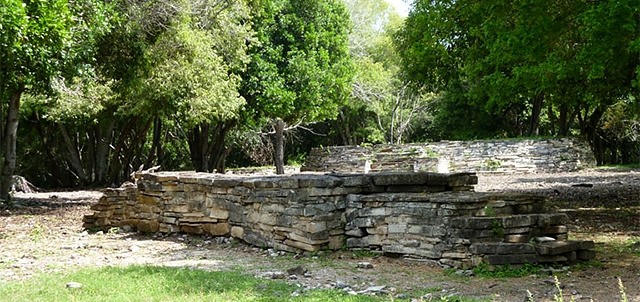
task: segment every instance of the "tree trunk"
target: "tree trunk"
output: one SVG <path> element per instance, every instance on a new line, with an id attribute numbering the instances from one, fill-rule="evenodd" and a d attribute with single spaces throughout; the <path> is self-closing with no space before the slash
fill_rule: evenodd
<path id="1" fill-rule="evenodd" d="M 81 185 L 88 184 L 88 178 L 86 174 L 79 154 L 77 149 L 70 136 L 63 124 L 58 124 L 68 155 L 68 159 L 71 166 L 75 171 Z"/>
<path id="2" fill-rule="evenodd" d="M 4 138 L 5 147 L 4 162 L 1 175 L 0 188 L 0 198 L 4 200 L 6 204 L 10 204 L 9 194 L 12 178 L 16 164 L 16 147 L 18 123 L 19 119 L 18 118 L 21 96 L 25 86 L 21 86 L 17 91 L 11 93 L 10 98 L 9 106 L 7 114 L 7 119 L 6 132 Z"/>
<path id="3" fill-rule="evenodd" d="M 535 96 L 532 102 L 532 110 L 531 114 L 530 127 L 528 132 L 528 136 L 539 135 L 539 125 L 540 117 L 542 109 L 544 97 L 544 94 L 537 94 L 539 95 Z"/>
<path id="4" fill-rule="evenodd" d="M 209 172 L 208 159 L 207 153 L 208 149 L 209 135 L 209 124 L 202 123 L 202 124 L 196 126 L 190 131 L 189 135 L 189 146 L 192 164 L 194 168 L 197 172 Z"/>
<path id="5" fill-rule="evenodd" d="M 67 179 L 65 171 L 61 168 L 62 166 L 57 156 L 53 152 L 54 149 L 51 145 L 48 139 L 49 135 L 44 128 L 49 129 L 45 124 L 43 127 L 43 123 L 38 112 L 36 110 L 34 113 L 34 118 L 37 131 L 39 135 L 48 160 L 45 161 L 47 166 L 47 170 L 51 173 L 51 179 L 56 182 L 58 187 L 70 186 L 71 184 L 67 183 L 66 180 Z"/>
<path id="6" fill-rule="evenodd" d="M 338 131 L 341 137 L 342 143 L 344 145 L 354 145 L 354 141 L 351 134 L 349 122 L 343 110 L 342 109 L 339 113 L 338 120 Z"/>
<path id="7" fill-rule="evenodd" d="M 159 117 L 155 117 L 153 122 L 154 126 L 152 142 L 152 146 L 146 161 L 145 164 L 146 167 L 150 167 L 154 166 L 159 163 L 162 155 L 162 122 Z"/>
<path id="8" fill-rule="evenodd" d="M 276 169 L 276 174 L 284 174 L 284 129 L 285 125 L 284 121 L 278 118 L 275 122 L 275 157 L 274 157 Z"/>
<path id="9" fill-rule="evenodd" d="M 578 116 L 580 123 L 581 132 L 586 136 L 591 146 L 597 161 L 597 165 L 601 165 L 605 164 L 604 147 L 604 142 L 602 138 L 599 134 L 597 130 L 597 126 L 605 111 L 605 107 L 601 106 L 595 108 L 592 113 L 588 116 L 588 108 L 585 109 L 584 118 L 580 113 Z"/>
<path id="10" fill-rule="evenodd" d="M 553 137 L 554 136 L 557 134 L 556 129 L 556 122 L 557 118 L 555 114 L 553 109 L 553 105 L 549 104 L 549 105 L 547 108 L 547 114 L 550 124 L 550 133 Z"/>
<path id="11" fill-rule="evenodd" d="M 95 140 L 96 148 L 96 152 L 95 156 L 96 168 L 95 172 L 96 176 L 96 182 L 100 184 L 104 183 L 107 177 L 108 165 L 108 156 L 112 139 L 114 134 L 115 124 L 115 118 L 111 118 L 108 125 L 105 130 L 99 125 L 96 126 L 96 142 Z"/>
<path id="12" fill-rule="evenodd" d="M 229 131 L 237 124 L 237 120 L 230 120 L 232 121 L 219 122 L 215 128 L 215 132 L 213 133 L 213 137 L 209 146 L 207 153 L 209 163 L 209 167 L 210 167 L 216 170 L 214 172 L 224 174 L 225 172 L 226 157 L 230 154 L 231 149 L 227 147 L 226 142 L 226 136 Z"/>

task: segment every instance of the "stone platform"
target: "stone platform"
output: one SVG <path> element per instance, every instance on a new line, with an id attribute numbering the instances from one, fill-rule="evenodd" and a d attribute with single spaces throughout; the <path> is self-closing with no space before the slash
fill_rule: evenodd
<path id="1" fill-rule="evenodd" d="M 485 262 L 491 264 L 518 264 L 530 262 L 569 262 L 594 258 L 593 242 L 567 241 L 567 215 L 558 213 L 545 213 L 543 198 L 527 195 L 477 193 L 472 190 L 478 179 L 474 173 L 441 174 L 437 173 L 403 173 L 395 172 L 360 174 L 301 174 L 281 176 L 243 176 L 188 172 L 161 172 L 137 174 L 137 187 L 106 189 L 105 194 L 92 208 L 95 213 L 85 216 L 85 228 L 130 227 L 141 232 L 180 232 L 218 236 L 232 236 L 257 246 L 294 252 L 343 249 L 377 250 L 387 254 L 434 262 L 444 266 L 466 268 Z"/>

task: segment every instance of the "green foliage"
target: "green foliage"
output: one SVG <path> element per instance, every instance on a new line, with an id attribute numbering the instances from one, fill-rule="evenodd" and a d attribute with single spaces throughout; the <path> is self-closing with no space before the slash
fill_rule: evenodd
<path id="1" fill-rule="evenodd" d="M 500 136 L 550 134 L 568 135 L 573 127 L 577 127 L 583 134 L 593 136 L 598 122 L 604 109 L 621 99 L 637 94 L 634 85 L 640 61 L 638 45 L 640 20 L 636 17 L 640 8 L 631 1 L 581 1 L 565 2 L 553 0 L 537 1 L 417 1 L 403 28 L 394 38 L 402 60 L 402 74 L 414 85 L 430 91 L 446 92 L 445 98 L 452 104 L 440 112 L 444 124 L 435 128 L 445 130 L 444 137 L 493 137 Z M 465 129 L 466 133 L 451 133 L 449 129 Z M 606 35 L 607 32 L 620 32 L 620 35 Z"/>
<path id="2" fill-rule="evenodd" d="M 495 217 L 496 215 L 496 209 L 491 206 L 486 206 L 483 208 L 484 214 L 487 217 Z"/>
<path id="3" fill-rule="evenodd" d="M 65 58 L 64 50 L 70 42 L 72 35 L 73 17 L 66 0 L 24 2 L 16 0 L 1 0 L 0 5 L 0 29 L 3 33 L 0 38 L 0 62 L 2 77 L 0 81 L 0 89 L 3 93 L 0 97 L 5 98 L 5 91 L 12 91 L 17 89 L 21 86 L 28 86 L 32 89 L 42 91 L 47 89 L 50 78 L 62 68 Z"/>
<path id="4" fill-rule="evenodd" d="M 339 109 L 345 102 L 349 91 L 352 74 L 351 62 L 348 53 L 348 32 L 349 20 L 343 4 L 336 0 L 325 0 L 321 1 L 271 1 L 254 3 L 252 8 L 254 27 L 258 41 L 250 47 L 251 62 L 248 66 L 246 78 L 243 82 L 244 88 L 244 95 L 248 102 L 249 113 L 255 118 L 280 118 L 289 123 L 296 123 L 300 121 L 311 122 L 335 117 Z"/>
<path id="5" fill-rule="evenodd" d="M 501 220 L 497 219 L 495 219 L 491 221 L 491 229 L 492 233 L 495 237 L 502 238 L 504 237 L 504 228 L 501 222 Z M 495 215 L 495 211 L 494 209 L 494 213 Z"/>
<path id="6" fill-rule="evenodd" d="M 140 88 L 140 101 L 133 104 L 135 112 L 139 114 L 149 114 L 155 112 L 162 116 L 182 122 L 188 127 L 200 123 L 234 118 L 244 101 L 238 94 L 239 77 L 229 73 L 229 67 L 225 65 L 222 57 L 216 54 L 212 47 L 213 37 L 206 31 L 191 28 L 188 23 L 178 25 L 160 35 L 154 45 L 150 46 L 147 52 L 151 67 Z"/>
<path id="7" fill-rule="evenodd" d="M 399 143 L 410 140 L 409 136 L 421 125 L 428 124 L 431 118 L 429 112 L 435 99 L 435 95 L 411 89 L 399 78 L 399 58 L 394 48 L 391 37 L 402 25 L 402 20 L 387 2 L 380 0 L 351 0 L 346 2 L 351 14 L 353 29 L 350 35 L 350 51 L 355 67 L 355 74 L 350 101 L 342 110 L 336 125 L 343 144 L 382 143 Z"/>
<path id="8" fill-rule="evenodd" d="M 509 265 L 496 266 L 492 266 L 484 262 L 479 265 L 473 269 L 474 274 L 479 277 L 492 278 L 514 278 L 527 276 L 537 274 L 539 273 L 542 267 L 536 264 L 530 264 L 528 263 L 518 267 L 513 267 Z"/>
<path id="9" fill-rule="evenodd" d="M 501 162 L 499 160 L 495 159 L 486 159 L 483 163 L 483 167 L 491 171 L 496 171 L 501 166 Z"/>

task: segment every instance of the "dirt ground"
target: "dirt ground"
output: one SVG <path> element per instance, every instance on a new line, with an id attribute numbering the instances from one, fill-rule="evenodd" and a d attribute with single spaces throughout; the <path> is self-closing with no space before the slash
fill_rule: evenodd
<path id="1" fill-rule="evenodd" d="M 241 270 L 253 275 L 275 278 L 282 276 L 289 281 L 300 285 L 301 290 L 316 288 L 341 288 L 355 292 L 373 288 L 397 297 L 416 297 L 416 301 L 439 300 L 441 296 L 458 295 L 469 297 L 486 297 L 494 301 L 525 301 L 529 290 L 536 301 L 551 301 L 557 292 L 551 274 L 557 275 L 567 302 L 572 295 L 575 301 L 620 301 L 618 278 L 623 280 L 628 301 L 640 301 L 640 170 L 603 170 L 599 169 L 570 173 L 513 175 L 505 174 L 481 174 L 475 191 L 507 191 L 528 192 L 548 196 L 550 207 L 567 213 L 572 221 L 571 234 L 573 238 L 594 240 L 597 244 L 597 260 L 587 265 L 578 265 L 518 278 L 490 278 L 461 276 L 424 263 L 363 253 L 345 251 L 307 255 L 293 255 L 255 248 L 227 238 L 215 238 L 181 235 L 141 235 L 114 230 L 109 232 L 89 233 L 82 229 L 82 217 L 90 212 L 89 206 L 97 201 L 102 193 L 93 191 L 53 192 L 16 195 L 17 208 L 9 209 L 0 208 L 0 283 L 28 278 L 38 273 L 65 271 L 76 267 L 137 264 L 150 264 L 218 270 L 229 269 Z M 302 267 L 307 274 L 286 272 L 297 267 Z M 369 262 L 373 268 L 360 267 L 361 262 Z"/>

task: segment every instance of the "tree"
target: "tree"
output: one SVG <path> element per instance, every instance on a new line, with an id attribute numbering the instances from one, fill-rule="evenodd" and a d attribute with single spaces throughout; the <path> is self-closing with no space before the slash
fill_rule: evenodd
<path id="1" fill-rule="evenodd" d="M 633 41 L 638 40 L 640 21 L 637 17 L 639 8 L 630 1 L 559 1 L 555 0 L 533 1 L 526 0 L 512 1 L 497 0 L 483 1 L 464 0 L 460 1 L 417 1 L 403 29 L 395 38 L 401 53 L 404 76 L 417 86 L 434 91 L 444 91 L 449 95 L 464 96 L 477 109 L 492 113 L 513 112 L 513 128 L 522 128 L 520 136 L 544 134 L 541 129 L 543 108 L 547 108 L 548 123 L 546 134 L 557 131 L 565 136 L 574 119 L 578 120 L 580 131 L 594 143 L 597 124 L 607 107 L 633 93 L 633 81 L 637 76 L 639 56 Z M 611 32 L 619 33 L 615 35 L 605 34 Z"/>
<path id="2" fill-rule="evenodd" d="M 0 28 L 2 32 L 0 39 L 0 98 L 8 101 L 8 108 L 5 132 L 3 136 L 4 150 L 4 160 L 0 183 L 0 198 L 8 201 L 10 183 L 16 164 L 16 145 L 20 103 L 23 92 L 28 91 L 37 93 L 47 91 L 52 77 L 61 71 L 67 59 L 66 54 L 74 26 L 74 21 L 67 0 L 37 1 L 1 0 L 0 5 Z"/>
<path id="3" fill-rule="evenodd" d="M 334 117 L 347 98 L 351 79 L 351 64 L 348 52 L 348 39 L 349 19 L 343 4 L 337 0 L 306 1 L 298 0 L 277 0 L 252 2 L 253 24 L 258 42 L 250 47 L 251 61 L 247 70 L 248 77 L 243 81 L 243 96 L 248 100 L 247 114 L 256 120 L 269 120 L 274 124 L 276 169 L 279 174 L 284 173 L 284 132 L 288 125 L 298 125 Z"/>

